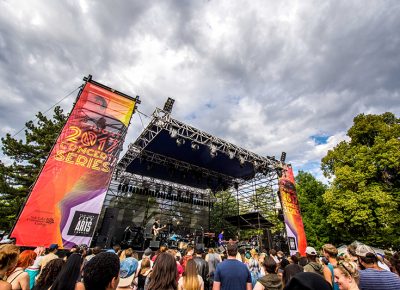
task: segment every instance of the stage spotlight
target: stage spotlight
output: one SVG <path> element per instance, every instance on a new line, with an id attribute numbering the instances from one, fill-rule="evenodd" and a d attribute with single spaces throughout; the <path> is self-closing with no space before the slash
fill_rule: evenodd
<path id="1" fill-rule="evenodd" d="M 217 146 L 214 144 L 210 143 L 209 145 L 210 153 L 211 157 L 213 158 L 217 156 Z"/>
<path id="2" fill-rule="evenodd" d="M 229 154 L 229 159 L 234 159 L 235 157 L 235 152 L 233 151 L 229 151 L 228 156 Z"/>
<path id="3" fill-rule="evenodd" d="M 194 151 L 199 149 L 199 145 L 193 142 L 191 144 L 192 151 L 193 149 Z"/>
<path id="4" fill-rule="evenodd" d="M 170 131 L 170 134 L 171 138 L 176 138 L 178 135 L 178 130 L 177 130 L 174 128 L 173 127 Z"/>
<path id="5" fill-rule="evenodd" d="M 172 110 L 175 100 L 171 98 L 168 98 L 164 105 L 164 106 L 163 110 L 168 113 L 171 113 L 172 111 Z"/>
<path id="6" fill-rule="evenodd" d="M 284 163 L 286 158 L 286 152 L 282 152 L 280 160 L 283 164 Z"/>
<path id="7" fill-rule="evenodd" d="M 185 144 L 185 140 L 181 138 L 179 138 L 176 140 L 177 146 L 181 146 L 181 145 Z"/>
<path id="8" fill-rule="evenodd" d="M 256 171 L 259 167 L 259 164 L 255 159 L 253 162 L 253 166 Z"/>
<path id="9" fill-rule="evenodd" d="M 240 166 L 243 167 L 245 163 L 245 158 L 243 156 L 239 156 L 239 158 Z"/>

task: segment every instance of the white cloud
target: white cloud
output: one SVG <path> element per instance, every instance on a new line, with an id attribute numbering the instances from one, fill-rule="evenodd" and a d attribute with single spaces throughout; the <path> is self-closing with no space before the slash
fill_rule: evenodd
<path id="1" fill-rule="evenodd" d="M 35 1 L 1 1 L 0 8 L 3 12 L 0 17 L 0 126 L 17 131 L 39 111 L 45 110 L 82 83 L 81 78 L 91 72 L 95 79 L 128 94 L 141 96 L 140 111 L 150 114 L 156 106 L 162 107 L 167 97 L 175 98 L 174 117 L 260 154 L 280 156 L 282 151 L 287 152 L 287 160 L 299 168 L 307 168 L 318 175 L 320 160 L 330 148 L 345 138 L 345 133 L 352 124 L 353 117 L 362 112 L 375 114 L 391 111 L 400 116 L 399 90 L 400 66 L 399 46 L 400 8 L 396 1 L 373 2 L 366 5 L 361 1 L 331 2 L 296 1 L 132 1 L 80 1 L 63 2 Z M 142 130 L 140 118 L 136 115 L 128 132 L 128 141 L 134 140 Z M 327 144 L 316 144 L 310 137 L 320 135 L 329 136 Z M 72 96 L 61 104 L 68 112 L 74 99 Z M 145 126 L 149 120 L 143 117 Z"/>

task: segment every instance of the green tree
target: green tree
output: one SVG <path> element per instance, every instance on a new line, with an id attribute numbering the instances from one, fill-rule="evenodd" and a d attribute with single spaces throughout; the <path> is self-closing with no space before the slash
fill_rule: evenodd
<path id="1" fill-rule="evenodd" d="M 297 193 L 307 240 L 307 244 L 314 247 L 319 248 L 324 244 L 328 243 L 335 243 L 336 237 L 330 224 L 328 224 L 326 218 L 329 213 L 329 209 L 324 202 L 323 196 L 328 186 L 319 181 L 311 174 L 300 170 L 295 179 L 296 181 L 296 189 Z"/>
<path id="2" fill-rule="evenodd" d="M 53 117 L 51 119 L 47 117 L 40 112 L 36 115 L 37 122 L 30 121 L 26 123 L 25 136 L 24 140 L 17 140 L 8 133 L 5 138 L 1 138 L 3 154 L 12 160 L 12 164 L 8 165 L 0 162 L 0 227 L 6 230 L 11 228 L 20 209 L 47 157 L 67 118 L 60 107 L 55 107 Z"/>
<path id="3" fill-rule="evenodd" d="M 390 112 L 379 115 L 367 115 L 361 114 L 355 117 L 353 126 L 347 131 L 351 141 L 342 141 L 322 159 L 322 169 L 326 177 L 334 177 L 331 187 L 325 193 L 324 200 L 330 211 L 327 220 L 336 230 L 336 234 L 341 241 L 348 243 L 356 239 L 369 244 L 381 247 L 395 246 L 400 244 L 400 193 L 400 119 Z"/>

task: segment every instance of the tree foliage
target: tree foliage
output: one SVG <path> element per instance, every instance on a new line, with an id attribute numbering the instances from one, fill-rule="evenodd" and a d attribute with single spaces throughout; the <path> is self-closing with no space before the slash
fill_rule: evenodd
<path id="1" fill-rule="evenodd" d="M 336 238 L 331 226 L 327 222 L 326 218 L 329 213 L 329 209 L 324 202 L 323 196 L 328 187 L 328 186 L 319 181 L 311 174 L 300 170 L 296 178 L 296 188 L 304 226 L 308 245 L 318 248 L 322 247 L 323 244 L 336 242 Z"/>
<path id="2" fill-rule="evenodd" d="M 25 125 L 26 127 L 24 140 L 14 138 L 8 133 L 5 138 L 1 138 L 3 154 L 13 162 L 9 165 L 0 162 L 0 228 L 9 230 L 14 222 L 21 206 L 30 190 L 48 155 L 58 135 L 65 123 L 67 118 L 60 107 L 55 107 L 53 117 L 49 118 L 44 115 L 40 112 L 36 115 L 38 122 L 29 121 Z"/>
<path id="3" fill-rule="evenodd" d="M 400 119 L 390 112 L 379 115 L 367 115 L 361 114 L 355 117 L 353 126 L 347 131 L 351 141 L 342 141 L 322 159 L 322 169 L 326 177 L 334 177 L 331 187 L 324 193 L 324 200 L 329 210 L 327 222 L 333 226 L 336 231 L 339 240 L 347 243 L 356 239 L 369 244 L 381 247 L 398 247 L 400 243 L 400 192 Z"/>

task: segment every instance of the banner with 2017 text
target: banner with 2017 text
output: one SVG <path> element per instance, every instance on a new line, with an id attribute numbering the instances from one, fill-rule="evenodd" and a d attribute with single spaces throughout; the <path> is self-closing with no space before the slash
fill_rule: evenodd
<path id="1" fill-rule="evenodd" d="M 289 249 L 291 254 L 295 254 L 298 250 L 302 256 L 304 256 L 307 245 L 305 232 L 299 205 L 295 186 L 295 182 L 292 167 L 285 165 L 282 171 L 282 175 L 279 179 L 279 186 L 280 198 L 282 206 L 284 217 L 285 224 L 288 240 Z"/>
<path id="2" fill-rule="evenodd" d="M 48 246 L 53 243 L 57 243 L 60 247 L 69 248 L 76 244 L 90 244 L 105 197 L 112 173 L 115 166 L 135 107 L 136 99 L 114 92 L 110 89 L 94 82 L 89 81 L 85 85 L 78 98 L 73 109 L 48 158 L 31 192 L 10 236 L 16 239 L 16 244 L 20 246 Z"/>

